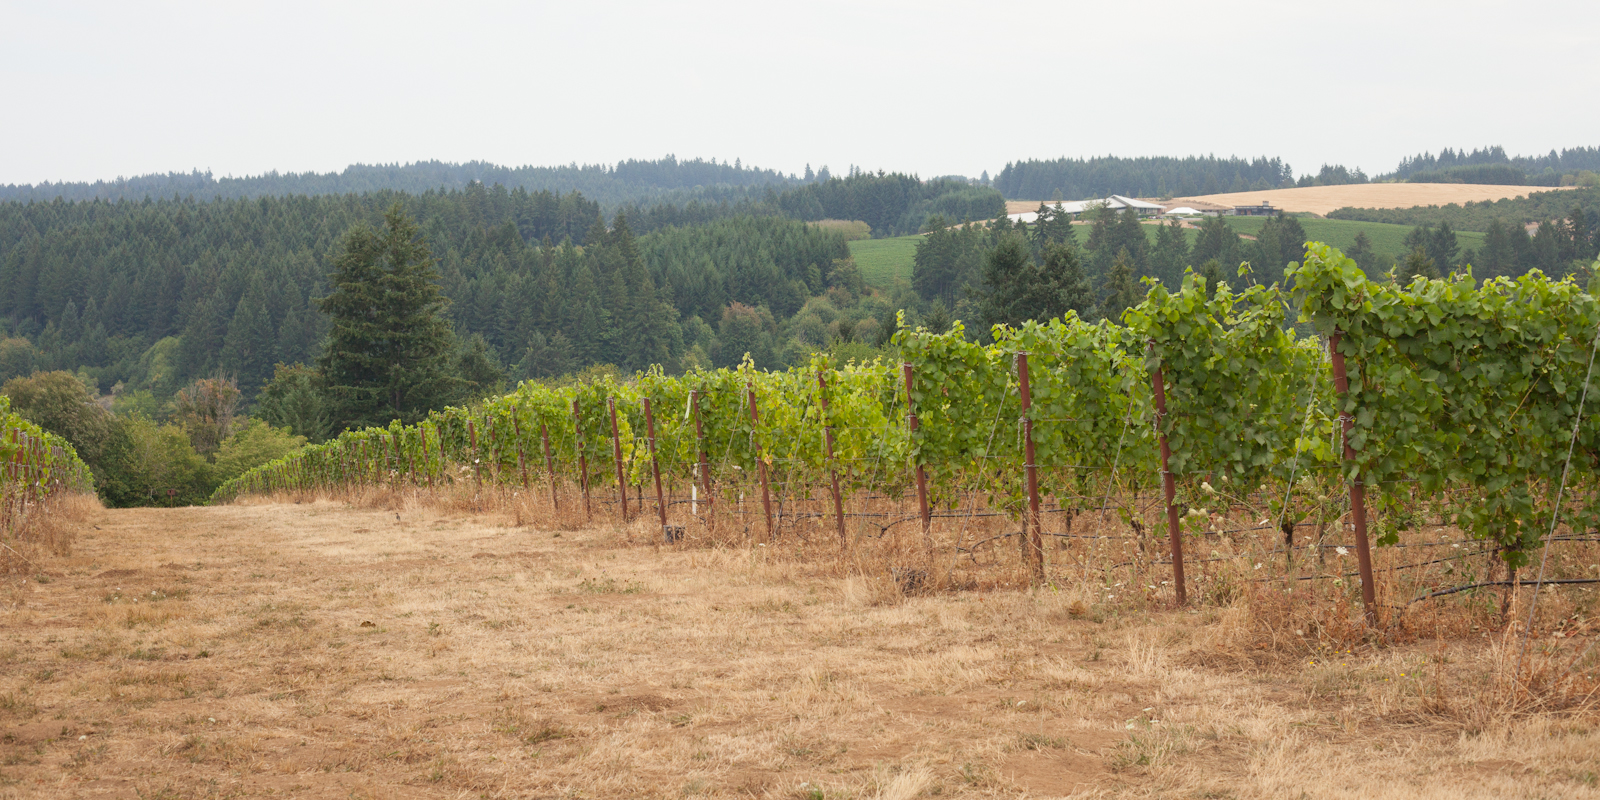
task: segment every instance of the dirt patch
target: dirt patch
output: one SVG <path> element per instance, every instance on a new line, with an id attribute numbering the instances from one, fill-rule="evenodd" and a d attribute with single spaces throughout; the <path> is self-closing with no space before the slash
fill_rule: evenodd
<path id="1" fill-rule="evenodd" d="M 627 545 L 614 528 L 547 530 L 408 509 L 404 515 L 323 503 L 101 512 L 80 534 L 72 555 L 50 560 L 51 581 L 14 586 L 17 601 L 0 607 L 0 796 L 595 797 L 817 797 L 1296 796 L 1308 786 L 1320 797 L 1368 797 L 1421 786 L 1416 795 L 1583 796 L 1600 767 L 1600 736 L 1590 724 L 1530 717 L 1466 735 L 1431 709 L 1428 685 L 1415 680 L 1428 655 L 1390 649 L 1322 663 L 1253 659 L 1228 650 L 1227 613 L 1106 610 L 1081 619 L 1069 590 L 955 592 L 883 603 L 864 577 L 814 568 L 757 548 L 681 549 Z M 205 569 L 182 566 L 199 551 L 208 554 Z"/>

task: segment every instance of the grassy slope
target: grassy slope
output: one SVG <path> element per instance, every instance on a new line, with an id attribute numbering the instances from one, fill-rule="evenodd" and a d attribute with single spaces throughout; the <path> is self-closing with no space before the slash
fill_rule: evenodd
<path id="1" fill-rule="evenodd" d="M 921 236 L 906 236 L 894 238 L 849 241 L 850 251 L 868 285 L 885 290 L 892 288 L 897 280 L 910 280 L 916 245 Z M 1402 225 L 1307 218 L 1299 220 L 1311 239 L 1329 244 L 1345 251 L 1353 246 L 1358 232 L 1365 231 L 1375 250 L 1385 261 L 1399 259 L 1403 254 L 1403 240 L 1412 228 Z M 1254 236 L 1267 219 L 1262 217 L 1234 217 L 1225 219 L 1238 233 Z M 1483 248 L 1483 233 L 1461 231 L 1457 233 L 1462 250 Z M 1076 227 L 1077 241 L 1082 245 L 1088 238 L 1088 225 Z M 1157 226 L 1147 224 L 1144 228 L 1153 245 Z M 1190 228 L 1186 233 L 1192 247 L 1198 231 Z"/>
<path id="2" fill-rule="evenodd" d="M 848 243 L 851 252 L 868 285 L 885 290 L 892 288 L 897 280 L 910 281 L 916 245 L 921 236 L 906 236 L 896 238 L 852 241 Z M 1090 231 L 1088 225 L 1079 225 L 1075 230 L 1080 248 L 1087 240 Z M 1153 246 L 1156 234 L 1156 225 L 1147 225 L 1143 228 Z M 1192 246 L 1199 231 L 1191 229 L 1185 231 Z"/>
<path id="3" fill-rule="evenodd" d="M 1300 218 L 1300 222 L 1311 240 L 1323 242 L 1343 250 L 1348 250 L 1354 245 L 1357 234 L 1364 231 L 1372 243 L 1373 248 L 1385 262 L 1399 259 L 1404 253 L 1403 240 L 1412 228 L 1403 225 L 1308 218 Z M 1245 235 L 1255 235 L 1266 221 L 1265 217 L 1231 217 L 1225 219 L 1235 231 Z M 1457 237 L 1462 251 L 1469 249 L 1478 250 L 1482 248 L 1484 233 L 1457 231 Z"/>
<path id="4" fill-rule="evenodd" d="M 910 280 L 916 245 L 921 239 L 920 235 L 852 241 L 848 243 L 850 252 L 868 285 L 884 290 L 892 288 L 897 279 Z"/>

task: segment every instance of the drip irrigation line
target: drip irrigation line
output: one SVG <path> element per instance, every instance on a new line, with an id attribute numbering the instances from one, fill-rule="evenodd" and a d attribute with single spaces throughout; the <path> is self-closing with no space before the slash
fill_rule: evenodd
<path id="1" fill-rule="evenodd" d="M 1582 416 L 1593 371 L 1596 353 L 1600 348 L 1600 326 L 1597 326 L 1579 403 L 1576 410 L 1572 434 L 1569 443 L 1569 448 L 1555 502 L 1552 507 L 1552 519 L 1550 531 L 1546 538 L 1554 536 L 1572 458 L 1582 421 Z M 1529 637 L 1544 580 L 1550 547 L 1546 544 L 1541 555 L 1540 569 L 1523 634 L 1515 675 L 1521 675 L 1521 667 L 1528 647 Z"/>
<path id="2" fill-rule="evenodd" d="M 1407 605 L 1434 598 L 1485 587 L 1529 585 L 1527 582 L 1505 580 L 1474 583 L 1441 590 L 1420 596 L 1410 601 Z M 1536 591 L 1544 585 L 1559 585 L 1600 584 L 1600 579 L 1541 579 L 1535 585 Z M 1524 635 L 1528 634 L 1525 629 Z M 1518 670 L 1520 673 L 1520 662 Z"/>

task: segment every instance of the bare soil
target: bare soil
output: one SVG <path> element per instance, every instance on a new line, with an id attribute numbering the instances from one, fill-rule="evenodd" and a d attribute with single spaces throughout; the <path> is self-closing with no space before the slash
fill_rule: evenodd
<path id="1" fill-rule="evenodd" d="M 1153 612 L 1094 606 L 1069 588 L 973 590 L 905 598 L 879 577 L 787 558 L 781 548 L 646 545 L 648 525 L 559 530 L 402 501 L 377 508 L 325 501 L 161 510 L 94 511 L 81 525 L 72 554 L 45 557 L 34 574 L 7 577 L 0 593 L 0 797 L 701 797 L 848 798 L 1125 796 L 1220 797 L 1597 797 L 1600 727 L 1585 714 L 1508 714 L 1488 724 L 1457 711 L 1476 702 L 1453 670 L 1479 668 L 1493 641 L 1324 652 L 1309 657 L 1272 654 L 1235 607 Z"/>

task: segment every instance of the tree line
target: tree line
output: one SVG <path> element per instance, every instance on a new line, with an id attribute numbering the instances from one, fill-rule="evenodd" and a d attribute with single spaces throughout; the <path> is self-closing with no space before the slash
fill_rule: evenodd
<path id="1" fill-rule="evenodd" d="M 1291 167 L 1280 159 L 1263 157 L 1252 159 L 1209 156 L 1129 158 L 1105 156 L 1088 158 L 1033 159 L 1008 163 L 994 179 L 993 186 L 1008 198 L 1071 200 L 1100 198 L 1115 194 L 1144 197 L 1185 196 L 1280 188 L 1296 184 Z"/>
<path id="2" fill-rule="evenodd" d="M 1600 187 L 1554 191 L 1531 192 L 1526 195 L 1496 200 L 1472 201 L 1462 204 L 1433 205 L 1399 209 L 1384 209 L 1343 207 L 1328 213 L 1327 218 L 1334 219 L 1408 225 L 1436 225 L 1447 222 L 1457 230 L 1487 232 L 1491 223 L 1498 220 L 1505 225 L 1524 225 L 1568 217 L 1577 209 L 1588 218 L 1587 227 L 1592 230 L 1600 226 Z"/>
<path id="3" fill-rule="evenodd" d="M 985 225 L 947 225 L 945 219 L 930 219 L 929 231 L 916 248 L 911 285 L 918 295 L 923 324 L 936 330 L 951 317 L 978 322 L 981 331 L 998 324 L 1057 317 L 1069 310 L 1086 319 L 1115 319 L 1144 295 L 1141 283 L 1146 277 L 1177 290 L 1189 266 L 1207 277 L 1211 285 L 1232 276 L 1242 261 L 1252 262 L 1252 280 L 1267 284 L 1281 281 L 1285 265 L 1298 259 L 1307 235 L 1297 219 L 1282 215 L 1267 220 L 1254 241 L 1243 239 L 1219 217 L 1207 218 L 1197 231 L 1174 221 L 1148 224 L 1132 209 L 1117 211 L 1104 206 L 1085 212 L 1081 221 L 1042 202 L 1035 222 L 1030 225 L 1001 216 Z"/>
<path id="4" fill-rule="evenodd" d="M 933 214 L 956 220 L 988 219 L 1004 212 L 1004 199 L 996 189 L 972 185 L 962 179 L 942 178 L 923 181 L 912 175 L 854 172 L 846 177 L 815 182 L 785 193 L 778 198 L 778 207 L 789 217 L 811 221 L 826 219 L 859 220 L 868 223 L 875 237 L 916 234 Z"/>
<path id="5" fill-rule="evenodd" d="M 13 288 L 0 297 L 0 379 L 41 368 L 85 370 L 102 391 L 143 389 L 164 398 L 197 376 L 234 375 L 249 402 L 278 364 L 311 363 L 319 353 L 328 322 L 315 301 L 328 294 L 329 253 L 358 224 L 376 224 L 394 202 L 402 202 L 439 259 L 440 281 L 463 358 L 491 361 L 513 378 L 557 374 L 601 362 L 632 370 L 655 362 L 676 365 L 680 358 L 714 360 L 719 357 L 715 328 L 730 303 L 766 310 L 778 324 L 836 285 L 853 298 L 862 288 L 841 234 L 780 217 L 742 215 L 635 236 L 625 212 L 607 225 L 597 205 L 579 196 L 470 187 L 409 197 L 391 192 L 210 202 L 172 201 L 0 204 L 0 281 Z"/>
<path id="6" fill-rule="evenodd" d="M 1428 151 L 1403 158 L 1394 172 L 1379 176 L 1379 180 L 1400 180 L 1412 182 L 1478 183 L 1501 185 L 1530 185 L 1553 186 L 1563 185 L 1563 177 L 1575 177 L 1586 171 L 1592 173 L 1600 172 L 1600 147 L 1581 147 L 1551 151 L 1543 156 L 1508 156 L 1503 147 L 1497 145 L 1469 151 L 1444 148 L 1436 155 Z"/>
<path id="7" fill-rule="evenodd" d="M 506 167 L 477 161 L 462 164 L 434 161 L 400 164 L 352 165 L 339 172 L 269 173 L 256 176 L 216 178 L 210 171 L 175 172 L 91 182 L 47 182 L 35 185 L 0 185 L 0 201 L 40 201 L 137 200 L 182 197 L 205 201 L 298 195 L 357 194 L 390 191 L 418 194 L 432 190 L 463 189 L 473 183 L 504 186 L 509 190 L 563 194 L 579 192 L 611 211 L 626 204 L 735 201 L 756 197 L 764 187 L 786 189 L 812 179 L 744 165 L 737 158 L 732 162 L 698 159 L 680 160 L 671 154 L 656 160 L 625 160 L 613 165 L 602 164 Z"/>

